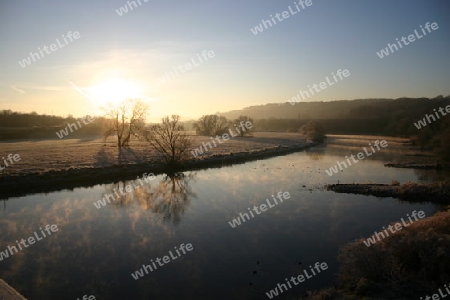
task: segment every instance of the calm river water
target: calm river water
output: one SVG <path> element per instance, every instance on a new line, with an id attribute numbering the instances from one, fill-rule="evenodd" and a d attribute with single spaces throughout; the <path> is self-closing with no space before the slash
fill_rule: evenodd
<path id="1" fill-rule="evenodd" d="M 155 180 L 98 209 L 92 204 L 125 183 L 115 183 L 46 194 L 37 194 L 8 200 L 0 213 L 0 251 L 6 251 L 8 246 L 16 246 L 16 240 L 26 239 L 47 224 L 57 224 L 59 231 L 0 261 L 0 276 L 29 299 L 80 299 L 85 295 L 93 295 L 99 299 L 265 299 L 265 293 L 292 276 L 297 276 L 316 262 L 327 262 L 328 269 L 283 293 L 277 299 L 296 298 L 307 290 L 319 289 L 331 284 L 338 265 L 336 258 L 340 246 L 355 239 L 367 236 L 394 221 L 398 221 L 414 210 L 423 210 L 428 217 L 439 208 L 431 204 L 410 204 L 393 199 L 328 192 L 323 189 L 324 184 L 340 182 L 370 182 L 389 183 L 394 179 L 400 181 L 430 181 L 440 176 L 434 171 L 420 171 L 386 168 L 376 155 L 330 177 L 324 172 L 347 154 L 356 152 L 337 147 L 317 147 L 304 152 L 231 166 L 185 173 L 174 176 L 159 175 Z M 261 205 L 278 192 L 290 192 L 291 198 L 233 228 L 228 223 L 255 205 Z M 168 255 L 183 243 L 192 245 L 193 249 L 135 280 L 131 274 L 158 258 Z"/>

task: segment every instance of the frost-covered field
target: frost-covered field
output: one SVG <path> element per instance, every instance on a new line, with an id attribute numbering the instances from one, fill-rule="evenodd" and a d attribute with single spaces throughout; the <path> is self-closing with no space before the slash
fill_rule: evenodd
<path id="1" fill-rule="evenodd" d="M 5 157 L 10 153 L 20 155 L 21 160 L 0 172 L 4 174 L 39 172 L 44 172 L 52 170 L 63 170 L 71 168 L 83 168 L 111 166 L 117 164 L 129 164 L 158 161 L 158 157 L 154 150 L 145 143 L 137 141 L 132 141 L 129 148 L 118 149 L 116 143 L 111 139 L 105 142 L 100 139 L 65 139 L 61 140 L 44 140 L 12 141 L 0 143 L 0 157 Z M 276 148 L 280 146 L 293 146 L 306 144 L 305 137 L 295 133 L 268 133 L 254 133 L 254 137 L 236 137 L 217 145 L 207 152 L 205 156 L 243 152 L 250 152 L 258 150 Z M 210 137 L 202 136 L 192 136 L 193 141 L 192 148 L 201 147 L 203 142 L 211 142 Z M 4 165 L 3 160 L 0 160 L 0 165 Z"/>

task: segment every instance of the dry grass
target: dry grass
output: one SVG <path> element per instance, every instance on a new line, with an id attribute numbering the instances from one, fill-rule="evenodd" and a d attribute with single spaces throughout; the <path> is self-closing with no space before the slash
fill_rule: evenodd
<path id="1" fill-rule="evenodd" d="M 7 175 L 54 171 L 83 168 L 102 167 L 150 162 L 158 162 L 159 158 L 155 151 L 145 143 L 137 141 L 132 141 L 131 146 L 120 151 L 117 147 L 115 141 L 111 139 L 105 142 L 100 138 L 94 139 L 79 139 L 45 140 L 11 141 L 1 143 L 1 155 L 20 154 L 21 160 L 10 167 L 3 170 L 0 174 Z M 255 133 L 253 138 L 249 137 L 236 137 L 229 140 L 208 151 L 205 157 L 221 154 L 227 154 L 241 152 L 250 152 L 265 149 L 272 149 L 280 146 L 292 146 L 306 143 L 305 138 L 299 134 L 291 133 Z M 210 137 L 200 136 L 193 136 L 193 148 L 201 147 L 202 142 L 211 142 Z"/>
<path id="2" fill-rule="evenodd" d="M 408 227 L 391 235 L 369 247 L 364 244 L 362 239 L 346 245 L 340 249 L 339 260 L 342 266 L 337 276 L 337 288 L 330 288 L 310 295 L 313 300 L 326 299 L 417 299 L 422 296 L 433 294 L 445 284 L 450 281 L 450 227 L 450 210 L 449 210 L 415 222 Z"/>

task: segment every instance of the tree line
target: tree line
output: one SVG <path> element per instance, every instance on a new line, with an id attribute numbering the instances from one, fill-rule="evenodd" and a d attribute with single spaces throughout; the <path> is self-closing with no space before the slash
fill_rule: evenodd
<path id="1" fill-rule="evenodd" d="M 448 116 L 429 124 L 419 130 L 413 125 L 419 120 L 423 119 L 425 114 L 433 114 L 433 110 L 450 104 L 450 97 L 440 96 L 433 98 L 370 99 L 366 100 L 343 101 L 308 103 L 300 103 L 293 107 L 289 105 L 290 114 L 295 113 L 298 118 L 254 118 L 258 115 L 242 114 L 252 110 L 246 109 L 233 113 L 238 117 L 232 118 L 227 118 L 223 115 L 207 115 L 194 122 L 182 123 L 179 117 L 165 119 L 166 126 L 174 125 L 175 119 L 178 126 L 185 128 L 184 124 L 192 124 L 191 128 L 199 135 L 221 135 L 237 123 L 248 120 L 252 122 L 254 131 L 267 131 L 308 133 L 311 138 L 320 140 L 320 135 L 324 133 L 349 134 L 385 135 L 411 138 L 414 144 L 426 149 L 434 150 L 445 159 L 450 160 L 450 150 L 447 142 L 450 135 L 450 120 Z M 149 131 L 143 116 L 149 109 L 142 106 L 134 106 L 133 99 L 127 101 L 107 112 L 104 117 L 97 117 L 93 125 L 84 127 L 78 131 L 73 133 L 73 137 L 91 135 L 113 135 L 117 137 L 118 147 L 127 146 L 132 138 L 145 128 Z M 54 132 L 68 123 L 76 122 L 74 117 L 70 116 L 65 118 L 56 116 L 42 115 L 35 113 L 20 113 L 9 110 L 1 110 L 0 115 L 0 139 L 41 138 L 55 137 Z M 272 105 L 258 107 L 258 111 L 269 110 L 276 115 L 277 109 Z M 322 106 L 326 112 L 326 117 L 310 117 L 317 114 Z M 287 107 L 278 105 L 280 110 Z M 251 132 L 241 132 L 242 136 Z M 128 118 L 135 108 L 136 112 Z M 302 112 L 302 104 L 306 109 Z M 333 109 L 335 114 L 330 114 Z M 298 112 L 293 110 L 300 108 Z M 310 110 L 313 106 L 315 111 Z"/>
<path id="2" fill-rule="evenodd" d="M 150 107 L 139 99 L 127 99 L 111 109 L 105 110 L 105 118 L 103 126 L 103 136 L 105 140 L 109 137 L 114 136 L 117 140 L 117 146 L 120 148 L 129 146 L 132 139 L 146 142 L 154 148 L 162 158 L 167 166 L 175 167 L 180 165 L 189 158 L 188 151 L 192 146 L 192 139 L 188 134 L 180 120 L 180 115 L 165 116 L 159 124 L 146 124 L 146 120 Z M 196 122 L 193 125 L 198 135 L 219 135 L 229 130 L 233 122 L 221 116 L 213 115 L 204 115 Z M 254 121 L 246 116 L 241 116 L 233 121 L 237 123 L 251 121 Z M 250 130 L 240 132 L 240 137 L 249 134 Z"/>

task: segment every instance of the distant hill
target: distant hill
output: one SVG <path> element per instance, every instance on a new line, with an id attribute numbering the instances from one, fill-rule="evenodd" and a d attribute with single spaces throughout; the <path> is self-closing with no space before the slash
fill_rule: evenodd
<path id="1" fill-rule="evenodd" d="M 408 112 L 407 116 L 411 116 L 420 117 L 425 112 L 429 113 L 435 106 L 450 105 L 450 96 L 445 97 L 439 96 L 435 98 L 409 98 L 387 99 L 372 99 L 342 100 L 326 102 L 300 102 L 294 105 L 287 103 L 273 103 L 262 105 L 246 107 L 240 110 L 235 110 L 227 112 L 219 112 L 215 114 L 224 116 L 229 119 L 234 119 L 242 115 L 246 115 L 255 119 L 339 119 L 361 119 L 368 118 L 372 119 L 379 118 L 388 118 Z"/>
<path id="2" fill-rule="evenodd" d="M 275 103 L 249 107 L 239 110 L 221 113 L 217 113 L 231 120 L 235 119 L 241 115 L 245 115 L 253 118 L 255 131 L 277 131 L 298 132 L 300 128 L 310 120 L 315 120 L 324 126 L 326 132 L 330 134 L 352 134 L 383 135 L 407 137 L 411 137 L 414 144 L 426 148 L 433 149 L 443 160 L 450 161 L 450 115 L 447 111 L 448 106 L 450 110 L 450 96 L 439 96 L 431 99 L 427 98 L 370 99 L 364 99 L 345 101 L 317 102 L 300 102 L 293 105 L 289 103 L 277 104 Z"/>
<path id="3" fill-rule="evenodd" d="M 294 105 L 294 106 L 287 102 L 282 104 L 276 103 L 272 103 L 264 105 L 252 106 L 241 109 L 216 114 L 224 116 L 229 119 L 234 119 L 242 115 L 246 115 L 251 117 L 254 119 L 268 119 L 272 118 L 281 119 L 326 119 L 347 118 L 351 110 L 364 106 L 378 106 L 396 101 L 393 99 L 359 99 L 357 100 L 342 100 L 326 102 L 300 102 Z"/>

